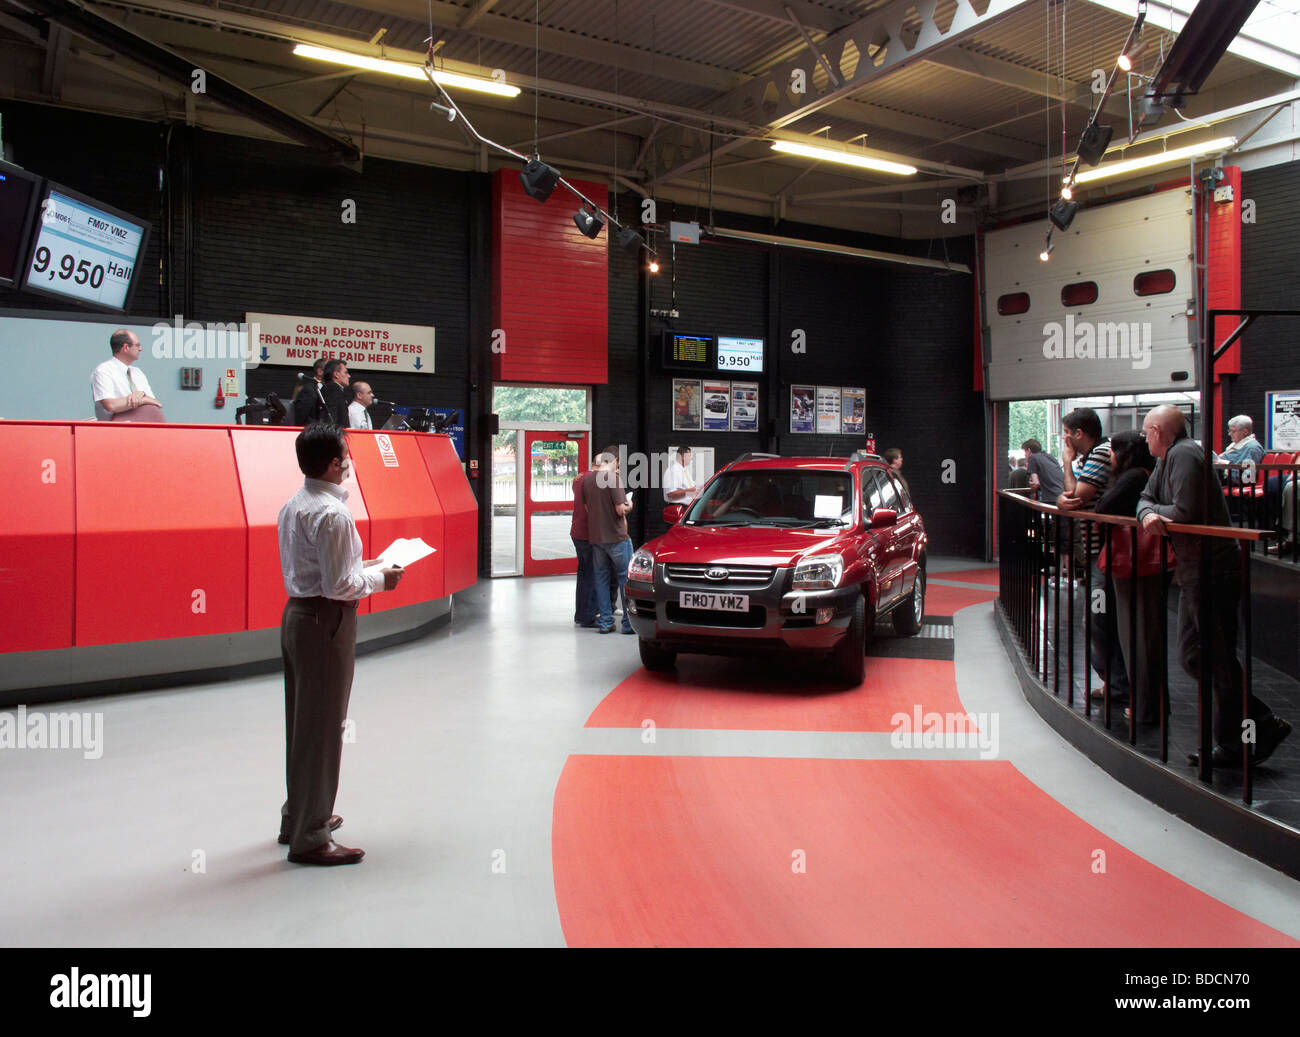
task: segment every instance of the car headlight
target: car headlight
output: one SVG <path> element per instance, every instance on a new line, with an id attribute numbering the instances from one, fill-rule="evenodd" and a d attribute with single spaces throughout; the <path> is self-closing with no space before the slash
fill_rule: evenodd
<path id="1" fill-rule="evenodd" d="M 644 549 L 638 549 L 634 554 L 629 565 L 628 578 L 653 583 L 654 554 Z"/>
<path id="2" fill-rule="evenodd" d="M 797 590 L 811 590 L 830 589 L 837 586 L 843 574 L 843 560 L 839 555 L 828 554 L 809 557 L 798 563 L 793 574 L 793 588 Z"/>

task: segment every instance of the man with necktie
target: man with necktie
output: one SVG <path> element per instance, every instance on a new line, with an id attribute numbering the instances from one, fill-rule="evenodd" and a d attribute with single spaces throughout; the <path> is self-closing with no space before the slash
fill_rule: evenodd
<path id="1" fill-rule="evenodd" d="M 374 401 L 374 394 L 367 382 L 355 381 L 348 387 L 349 397 L 348 414 L 351 428 L 371 430 L 373 425 L 368 412 L 368 408 Z"/>
<path id="2" fill-rule="evenodd" d="M 96 420 L 164 421 L 160 402 L 155 398 L 145 373 L 134 365 L 141 353 L 142 347 L 137 335 L 127 329 L 119 329 L 110 336 L 110 347 L 113 355 L 94 369 L 91 378 L 92 401 Z"/>

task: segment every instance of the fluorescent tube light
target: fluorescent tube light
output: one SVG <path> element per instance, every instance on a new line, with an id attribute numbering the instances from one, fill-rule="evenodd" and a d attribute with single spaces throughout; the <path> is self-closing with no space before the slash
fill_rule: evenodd
<path id="1" fill-rule="evenodd" d="M 814 146 L 783 140 L 777 140 L 771 145 L 774 151 L 825 161 L 850 165 L 875 171 L 904 175 L 912 175 L 917 173 L 917 167 L 876 158 L 869 155 L 840 149 Z"/>
<path id="2" fill-rule="evenodd" d="M 1104 164 L 1093 169 L 1078 173 L 1074 180 L 1076 185 L 1170 164 L 1231 149 L 1237 145 L 1237 137 L 1223 137 L 1184 147 L 1138 158 Z"/>
<path id="3" fill-rule="evenodd" d="M 392 61 L 319 46 L 299 43 L 292 50 L 295 55 L 354 67 L 361 70 L 385 73 L 427 82 L 423 66 L 413 63 Z M 432 73 L 434 79 L 443 86 L 449 88 L 463 88 L 510 98 L 518 97 L 521 89 L 493 80 L 434 69 Z"/>

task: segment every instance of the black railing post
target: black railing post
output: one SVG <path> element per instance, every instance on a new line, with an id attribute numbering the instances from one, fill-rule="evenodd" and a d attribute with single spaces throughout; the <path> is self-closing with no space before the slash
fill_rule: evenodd
<path id="1" fill-rule="evenodd" d="M 1161 717 L 1161 762 L 1168 764 L 1168 716 L 1169 712 L 1168 689 L 1168 593 L 1169 585 L 1167 577 L 1168 558 L 1167 553 L 1168 537 L 1160 536 L 1160 599 L 1159 603 L 1160 629 L 1159 647 L 1160 651 L 1160 674 L 1159 689 Z"/>
<path id="2" fill-rule="evenodd" d="M 1130 538 L 1131 548 L 1129 602 L 1130 611 L 1129 624 L 1128 685 L 1130 690 L 1129 717 L 1129 744 L 1136 746 L 1137 738 L 1138 708 L 1137 623 L 1138 611 L 1138 529 L 1135 525 L 1130 528 Z M 1116 637 L 1121 636 L 1116 625 Z M 1115 598 L 1118 602 L 1118 591 Z"/>
<path id="3" fill-rule="evenodd" d="M 1251 720 L 1253 727 L 1255 719 L 1251 718 L 1249 706 L 1252 695 L 1252 622 L 1251 599 L 1251 555 L 1244 540 L 1241 545 L 1242 583 L 1242 618 L 1244 629 L 1245 654 L 1243 679 L 1242 718 Z M 1243 801 L 1248 806 L 1252 805 L 1253 791 L 1253 754 L 1250 747 L 1257 742 L 1258 734 L 1257 729 L 1252 732 L 1256 739 L 1249 744 L 1243 740 Z M 1229 647 L 1235 653 L 1236 645 Z"/>
<path id="4" fill-rule="evenodd" d="M 1053 531 L 1052 542 L 1052 564 L 1053 610 L 1054 614 L 1052 638 L 1053 684 L 1054 695 L 1059 698 L 1060 686 L 1060 634 L 1061 606 L 1060 535 L 1059 523 L 1054 516 L 1048 518 Z"/>
<path id="5" fill-rule="evenodd" d="M 1111 720 L 1111 653 L 1108 652 L 1105 659 L 1103 681 L 1103 723 L 1109 731 Z M 1114 546 L 1114 527 L 1107 523 L 1106 530 L 1106 550 L 1108 562 L 1108 569 L 1111 575 L 1109 582 L 1113 585 L 1114 562 L 1113 558 Z M 1106 592 L 1106 584 L 1103 584 L 1103 608 L 1109 610 L 1113 603 L 1109 600 L 1109 596 Z M 1107 611 L 1107 623 L 1110 618 Z"/>
<path id="6" fill-rule="evenodd" d="M 1078 521 L 1071 515 L 1066 520 L 1068 524 L 1067 566 L 1068 576 L 1067 643 L 1067 704 L 1073 706 L 1074 678 L 1075 591 L 1075 533 Z"/>
<path id="7" fill-rule="evenodd" d="M 1084 633 L 1085 644 L 1084 659 L 1084 693 L 1085 715 L 1091 717 L 1091 685 L 1092 675 L 1091 671 L 1092 649 L 1092 619 L 1095 613 L 1093 605 L 1091 573 L 1093 566 L 1092 544 L 1095 525 L 1090 521 L 1084 521 L 1085 565 L 1084 577 L 1085 585 L 1085 610 Z"/>

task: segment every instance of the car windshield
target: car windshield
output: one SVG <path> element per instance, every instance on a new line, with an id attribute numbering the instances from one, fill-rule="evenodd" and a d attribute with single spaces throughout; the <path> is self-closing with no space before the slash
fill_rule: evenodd
<path id="1" fill-rule="evenodd" d="M 754 469 L 723 473 L 708 486 L 686 515 L 685 523 L 706 526 L 774 526 L 792 528 L 827 528 L 850 525 L 853 521 L 853 502 L 852 481 L 848 474 L 809 470 Z"/>

